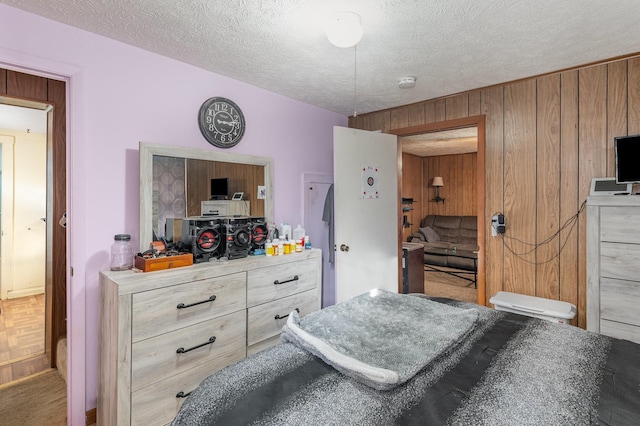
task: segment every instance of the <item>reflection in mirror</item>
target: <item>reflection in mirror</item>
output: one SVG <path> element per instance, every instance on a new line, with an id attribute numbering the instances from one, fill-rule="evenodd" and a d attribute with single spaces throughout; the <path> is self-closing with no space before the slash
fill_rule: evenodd
<path id="1" fill-rule="evenodd" d="M 165 218 L 174 217 L 201 216 L 204 207 L 202 202 L 211 199 L 211 178 L 227 178 L 229 198 L 236 192 L 243 192 L 243 200 L 234 203 L 240 204 L 240 213 L 255 216 L 264 216 L 268 223 L 273 223 L 273 197 L 272 184 L 273 164 L 270 158 L 153 144 L 140 142 L 140 250 L 144 252 L 155 238 L 164 235 Z M 265 187 L 264 193 L 258 195 L 258 187 Z"/>

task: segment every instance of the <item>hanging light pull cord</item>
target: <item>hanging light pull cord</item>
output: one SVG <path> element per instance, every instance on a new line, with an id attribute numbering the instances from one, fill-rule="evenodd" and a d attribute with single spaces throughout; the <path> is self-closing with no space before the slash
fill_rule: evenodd
<path id="1" fill-rule="evenodd" d="M 356 118 L 357 116 L 356 102 L 357 96 L 357 45 L 358 44 L 354 45 L 354 101 L 353 99 L 354 112 L 353 117 Z"/>

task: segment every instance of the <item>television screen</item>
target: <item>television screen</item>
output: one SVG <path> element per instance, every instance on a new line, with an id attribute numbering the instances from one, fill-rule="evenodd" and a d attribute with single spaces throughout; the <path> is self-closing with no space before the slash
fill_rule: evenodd
<path id="1" fill-rule="evenodd" d="M 228 178 L 212 178 L 211 181 L 211 190 L 210 194 L 212 199 L 216 198 L 221 199 L 225 199 L 228 195 Z"/>
<path id="2" fill-rule="evenodd" d="M 633 136 L 621 136 L 614 139 L 616 181 L 619 183 L 636 183 L 640 182 L 640 134 Z"/>

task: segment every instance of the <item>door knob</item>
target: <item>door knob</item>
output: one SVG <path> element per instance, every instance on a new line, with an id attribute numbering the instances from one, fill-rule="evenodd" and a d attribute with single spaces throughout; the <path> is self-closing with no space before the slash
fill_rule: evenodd
<path id="1" fill-rule="evenodd" d="M 345 245 L 346 244 L 341 244 L 340 249 L 340 250 L 344 252 L 348 252 L 349 250 L 349 246 Z"/>

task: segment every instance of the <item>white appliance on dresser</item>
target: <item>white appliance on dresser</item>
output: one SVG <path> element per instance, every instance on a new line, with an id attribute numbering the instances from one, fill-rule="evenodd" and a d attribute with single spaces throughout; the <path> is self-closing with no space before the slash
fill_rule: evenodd
<path id="1" fill-rule="evenodd" d="M 208 375 L 251 354 L 279 343 L 281 330 L 290 312 L 296 309 L 303 315 L 321 308 L 321 249 L 312 249 L 298 253 L 273 257 L 255 256 L 224 262 L 211 262 L 156 272 L 108 271 L 100 272 L 100 358 L 98 392 L 98 425 L 161 425 L 170 423 L 187 395 Z"/>
<path id="2" fill-rule="evenodd" d="M 592 196 L 587 199 L 587 312 L 587 330 L 640 343 L 640 267 L 640 195 L 615 195 L 611 196 Z"/>

